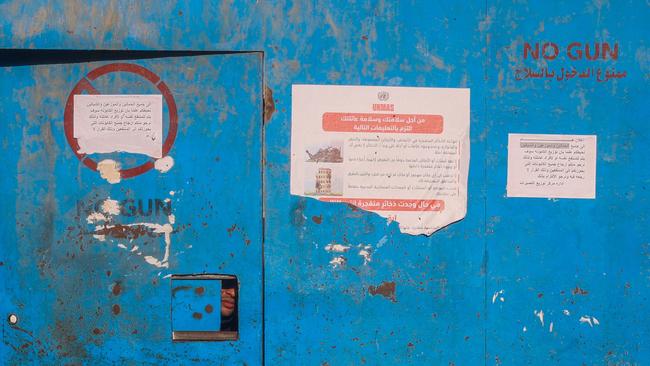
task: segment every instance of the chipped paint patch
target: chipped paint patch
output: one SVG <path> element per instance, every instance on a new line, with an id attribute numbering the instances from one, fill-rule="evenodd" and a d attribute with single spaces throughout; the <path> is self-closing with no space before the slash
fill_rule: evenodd
<path id="1" fill-rule="evenodd" d="M 377 286 L 370 285 L 368 288 L 369 293 L 374 296 L 380 295 L 392 301 L 393 302 L 397 302 L 396 295 L 396 282 L 383 282 Z"/>
<path id="2" fill-rule="evenodd" d="M 324 249 L 329 252 L 343 253 L 349 251 L 350 247 L 350 246 L 343 245 L 341 244 L 331 243 L 327 245 L 326 245 Z"/>
<path id="3" fill-rule="evenodd" d="M 495 303 L 498 298 L 501 302 L 502 302 L 506 301 L 505 300 L 503 296 L 500 295 L 503 295 L 504 291 L 502 288 L 501 290 L 497 291 L 493 294 L 492 301 L 493 305 Z"/>
<path id="4" fill-rule="evenodd" d="M 534 315 L 538 318 L 541 323 L 542 326 L 544 326 L 544 314 L 543 310 L 534 310 Z"/>
<path id="5" fill-rule="evenodd" d="M 573 289 L 572 290 L 572 294 L 575 295 L 587 295 L 588 293 L 589 292 L 583 289 L 578 286 L 577 286 Z"/>
<path id="6" fill-rule="evenodd" d="M 569 310 L 565 309 L 564 308 L 563 313 L 564 315 L 569 316 L 570 316 L 570 314 Z"/>
<path id="7" fill-rule="evenodd" d="M 269 87 L 265 85 L 264 88 L 264 110 L 263 115 L 264 123 L 268 123 L 275 112 L 275 102 L 273 98 L 273 92 Z"/>
<path id="8" fill-rule="evenodd" d="M 106 159 L 101 161 L 97 164 L 97 168 L 99 172 L 101 177 L 110 183 L 113 184 L 119 183 L 121 180 L 120 167 L 120 163 L 110 159 Z"/>
<path id="9" fill-rule="evenodd" d="M 117 200 L 113 200 L 109 198 L 104 201 L 101 206 L 101 211 L 109 215 L 118 215 L 120 212 L 120 205 L 118 201 Z"/>
<path id="10" fill-rule="evenodd" d="M 143 236 L 154 237 L 164 236 L 165 248 L 162 260 L 150 255 L 144 256 L 144 260 L 151 265 L 161 268 L 168 268 L 171 243 L 171 235 L 174 230 L 173 226 L 176 220 L 175 215 L 171 214 L 167 216 L 168 222 L 163 224 L 152 223 L 148 222 L 140 222 L 125 224 L 114 223 L 113 218 L 121 213 L 119 202 L 109 198 L 102 203 L 101 210 L 105 213 L 92 212 L 87 216 L 86 221 L 90 224 L 95 224 L 95 229 L 92 233 L 95 238 L 101 241 L 106 241 L 107 237 L 114 239 L 125 239 L 131 242 Z M 120 248 L 141 256 L 142 254 L 138 245 L 135 245 L 129 250 L 127 246 L 121 242 L 116 245 Z"/>
<path id="11" fill-rule="evenodd" d="M 584 315 L 580 317 L 579 322 L 581 323 L 585 323 L 589 324 L 590 327 L 593 327 L 595 325 L 600 325 L 599 320 L 596 318 L 592 316 L 588 315 Z"/>
<path id="12" fill-rule="evenodd" d="M 367 265 L 372 259 L 372 255 L 371 246 L 369 245 L 364 245 L 366 246 L 362 246 L 360 250 L 358 251 L 358 255 L 362 257 L 364 261 L 363 265 Z"/>
<path id="13" fill-rule="evenodd" d="M 156 160 L 154 164 L 154 168 L 159 171 L 159 172 L 164 173 L 168 172 L 174 165 L 174 159 L 170 156 L 166 156 Z"/>
<path id="14" fill-rule="evenodd" d="M 88 224 L 95 224 L 99 222 L 103 222 L 107 220 L 107 218 L 104 214 L 96 212 L 92 212 L 87 216 L 86 220 Z"/>
<path id="15" fill-rule="evenodd" d="M 549 332 L 553 333 L 551 332 L 553 332 L 554 324 L 552 321 L 549 326 Z"/>
<path id="16" fill-rule="evenodd" d="M 334 268 L 341 268 L 345 267 L 347 260 L 345 257 L 341 256 L 338 256 L 334 258 L 329 262 L 333 269 Z"/>

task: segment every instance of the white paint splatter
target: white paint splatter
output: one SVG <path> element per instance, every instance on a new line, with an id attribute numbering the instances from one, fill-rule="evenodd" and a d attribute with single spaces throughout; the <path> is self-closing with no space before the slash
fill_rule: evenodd
<path id="1" fill-rule="evenodd" d="M 534 315 L 538 317 L 540 321 L 542 326 L 544 326 L 544 314 L 543 310 L 538 310 L 540 311 L 534 310 Z"/>
<path id="2" fill-rule="evenodd" d="M 587 315 L 583 315 L 585 316 L 581 316 L 579 320 L 580 323 L 586 323 L 590 325 L 590 327 L 593 327 L 594 325 L 598 325 L 600 324 L 597 318 Z"/>
<path id="3" fill-rule="evenodd" d="M 168 263 L 161 261 L 156 258 L 152 256 L 145 256 L 144 259 L 146 262 L 150 264 L 159 268 L 166 268 L 168 267 Z"/>
<path id="4" fill-rule="evenodd" d="M 564 315 L 569 316 L 570 316 L 570 314 L 569 310 L 565 309 L 564 308 L 563 313 Z"/>
<path id="5" fill-rule="evenodd" d="M 343 253 L 349 251 L 350 247 L 351 246 L 346 246 L 341 244 L 331 243 L 327 245 L 326 245 L 324 249 L 329 252 Z"/>
<path id="6" fill-rule="evenodd" d="M 168 172 L 174 165 L 174 161 L 172 157 L 170 156 L 166 156 L 156 160 L 154 164 L 154 168 L 159 171 L 159 172 L 164 173 Z"/>
<path id="7" fill-rule="evenodd" d="M 110 159 L 106 159 L 101 161 L 97 164 L 97 168 L 99 172 L 101 177 L 106 180 L 110 183 L 113 184 L 119 183 L 121 180 L 120 167 L 120 163 Z"/>
<path id="8" fill-rule="evenodd" d="M 101 210 L 105 213 L 109 215 L 118 215 L 120 212 L 120 206 L 118 201 L 114 200 L 109 198 L 104 201 L 101 206 Z"/>
<path id="9" fill-rule="evenodd" d="M 150 223 L 142 223 L 138 224 L 152 229 L 154 233 L 160 233 L 164 234 L 165 247 L 165 251 L 162 260 L 159 260 L 151 256 L 145 256 L 144 259 L 148 263 L 160 268 L 168 268 L 169 266 L 168 260 L 169 258 L 171 242 L 171 234 L 173 231 L 172 225 L 168 223 L 163 225 Z"/>
<path id="10" fill-rule="evenodd" d="M 361 248 L 358 253 L 359 256 L 363 257 L 364 261 L 363 265 L 367 265 L 372 259 L 371 255 L 372 251 L 371 250 L 371 246 L 367 245 Z"/>
<path id="11" fill-rule="evenodd" d="M 505 300 L 503 296 L 501 296 L 504 292 L 504 290 L 502 288 L 501 290 L 494 292 L 492 299 L 492 301 L 493 305 L 496 301 L 498 297 L 501 302 L 502 302 L 506 301 Z"/>
<path id="12" fill-rule="evenodd" d="M 87 216 L 86 220 L 88 224 L 95 224 L 99 222 L 103 222 L 107 221 L 107 220 L 106 216 L 101 213 L 96 212 L 92 212 Z"/>
<path id="13" fill-rule="evenodd" d="M 332 267 L 335 268 L 339 267 L 342 268 L 344 267 L 347 261 L 348 260 L 344 257 L 342 256 L 338 256 L 334 258 L 329 262 Z"/>
<path id="14" fill-rule="evenodd" d="M 168 275 L 163 276 L 163 279 L 169 278 L 173 275 L 170 274 L 166 274 Z"/>
<path id="15" fill-rule="evenodd" d="M 170 196 L 174 196 L 175 195 L 175 191 L 170 191 L 169 194 Z"/>
<path id="16" fill-rule="evenodd" d="M 161 225 L 162 224 L 148 223 L 133 223 L 124 225 L 130 227 L 139 226 L 143 226 L 151 229 L 153 233 L 164 234 L 165 250 L 163 258 L 160 260 L 152 256 L 145 256 L 144 259 L 149 263 L 157 267 L 162 268 L 162 267 L 167 268 L 169 265 L 168 261 L 170 252 L 171 240 L 171 234 L 173 231 L 173 226 L 169 223 Z M 110 229 L 116 226 L 114 225 L 104 225 L 95 227 L 99 230 L 102 229 Z M 105 235 L 101 235 L 101 239 L 99 235 L 93 235 L 97 238 L 103 241 L 105 240 Z M 128 249 L 125 245 L 119 242 L 118 247 L 124 249 Z M 142 254 L 139 251 L 138 254 Z"/>
<path id="17" fill-rule="evenodd" d="M 523 332 L 527 332 L 527 327 L 525 326 L 523 326 Z"/>
<path id="18" fill-rule="evenodd" d="M 549 326 L 549 332 L 551 332 L 552 334 L 553 330 L 554 324 L 552 321 Z"/>
<path id="19" fill-rule="evenodd" d="M 175 215 L 171 214 L 168 217 L 168 222 L 173 225 L 174 223 L 175 225 Z"/>
<path id="20" fill-rule="evenodd" d="M 135 246 L 131 249 L 131 252 L 136 252 L 139 248 L 137 245 Z"/>
<path id="21" fill-rule="evenodd" d="M 579 320 L 580 323 L 588 323 L 592 328 L 593 326 L 593 324 L 590 317 L 586 316 L 581 316 Z"/>

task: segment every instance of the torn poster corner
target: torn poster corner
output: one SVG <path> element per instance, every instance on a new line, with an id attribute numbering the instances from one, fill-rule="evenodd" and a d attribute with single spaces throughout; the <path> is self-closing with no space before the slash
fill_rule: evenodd
<path id="1" fill-rule="evenodd" d="M 291 194 L 313 198 L 326 202 L 338 202 L 350 204 L 398 223 L 401 232 L 414 235 L 428 235 L 465 217 L 467 208 L 467 185 L 470 156 L 469 127 L 470 103 L 470 89 L 394 87 L 306 85 L 292 85 L 291 181 Z"/>
<path id="2" fill-rule="evenodd" d="M 73 135 L 79 146 L 78 152 L 83 154 L 123 152 L 143 154 L 156 158 L 162 158 L 163 128 L 162 95 L 87 95 L 74 95 L 73 121 L 74 121 Z"/>

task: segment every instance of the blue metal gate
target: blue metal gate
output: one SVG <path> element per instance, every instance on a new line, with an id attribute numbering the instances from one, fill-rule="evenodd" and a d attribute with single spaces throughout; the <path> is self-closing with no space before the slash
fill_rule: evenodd
<path id="1" fill-rule="evenodd" d="M 262 336 L 262 186 L 261 182 L 262 58 L 260 53 L 165 58 L 110 62 L 15 67 L 0 69 L 2 101 L 14 101 L 0 106 L 4 119 L 2 165 L 7 168 L 2 181 L 2 312 L 10 317 L 3 325 L 2 360 L 10 364 L 177 364 L 181 358 L 206 363 L 261 363 Z M 164 126 L 163 167 L 155 159 L 127 153 L 79 154 L 69 134 L 68 118 L 74 94 L 164 94 Z M 221 282 L 222 275 L 238 284 L 238 330 L 221 342 L 171 342 L 194 336 L 204 337 L 220 330 Z M 102 161 L 115 161 L 121 164 L 119 182 L 107 180 L 100 166 Z"/>
<path id="2" fill-rule="evenodd" d="M 650 359 L 648 305 L 650 266 L 648 212 L 648 84 L 649 62 L 647 1 L 549 1 L 270 1 L 66 2 L 20 0 L 0 2 L 0 47 L 18 49 L 264 51 L 264 64 L 253 54 L 174 59 L 130 61 L 153 71 L 169 86 L 179 106 L 179 133 L 171 153 L 176 163 L 167 174 L 154 170 L 112 186 L 78 160 L 66 142 L 62 123 L 66 97 L 79 80 L 96 66 L 64 65 L 2 68 L 2 164 L 0 276 L 8 296 L 0 298 L 1 311 L 19 316 L 16 326 L 4 321 L 0 358 L 10 364 L 41 363 L 209 364 L 216 363 L 335 365 L 345 364 L 484 365 L 646 365 Z M 291 84 L 317 84 L 458 87 L 471 88 L 471 149 L 467 217 L 429 237 L 404 235 L 380 217 L 347 206 L 290 196 Z M 506 198 L 508 133 L 597 134 L 596 200 Z M 203 274 L 236 275 L 240 283 L 240 341 L 175 344 L 171 338 L 171 274 Z M 171 202 L 175 221 L 168 269 L 152 266 L 123 242 L 126 249 L 92 238 L 84 209 L 110 197 L 147 212 L 149 199 Z M 518 80 L 518 70 L 529 68 L 537 75 L 588 70 L 627 76 L 608 80 L 531 78 Z M 326 245 L 370 246 L 371 262 L 352 254 L 345 269 L 331 267 Z M 264 169 L 264 291 L 261 284 L 260 169 Z M 265 76 L 264 166 L 260 162 L 262 71 Z M 616 59 L 602 57 L 603 44 L 618 49 Z M 147 237 L 149 250 L 165 239 Z M 160 249 L 142 254 L 162 259 Z M 125 287 L 113 295 L 117 280 Z M 111 313 L 114 305 L 122 307 L 118 316 Z"/>

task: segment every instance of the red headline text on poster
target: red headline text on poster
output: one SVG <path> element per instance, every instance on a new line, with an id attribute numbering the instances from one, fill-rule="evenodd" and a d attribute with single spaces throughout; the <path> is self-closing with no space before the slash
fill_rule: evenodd
<path id="1" fill-rule="evenodd" d="M 416 114 L 396 114 L 374 113 L 345 113 L 325 112 L 322 117 L 322 127 L 324 131 L 333 132 L 401 133 L 440 134 L 443 130 L 443 117 L 440 115 Z"/>
<path id="2" fill-rule="evenodd" d="M 409 199 L 385 199 L 363 198 L 339 198 L 321 197 L 320 200 L 326 202 L 347 203 L 365 210 L 374 211 L 443 211 L 445 204 L 443 200 L 431 200 Z"/>

